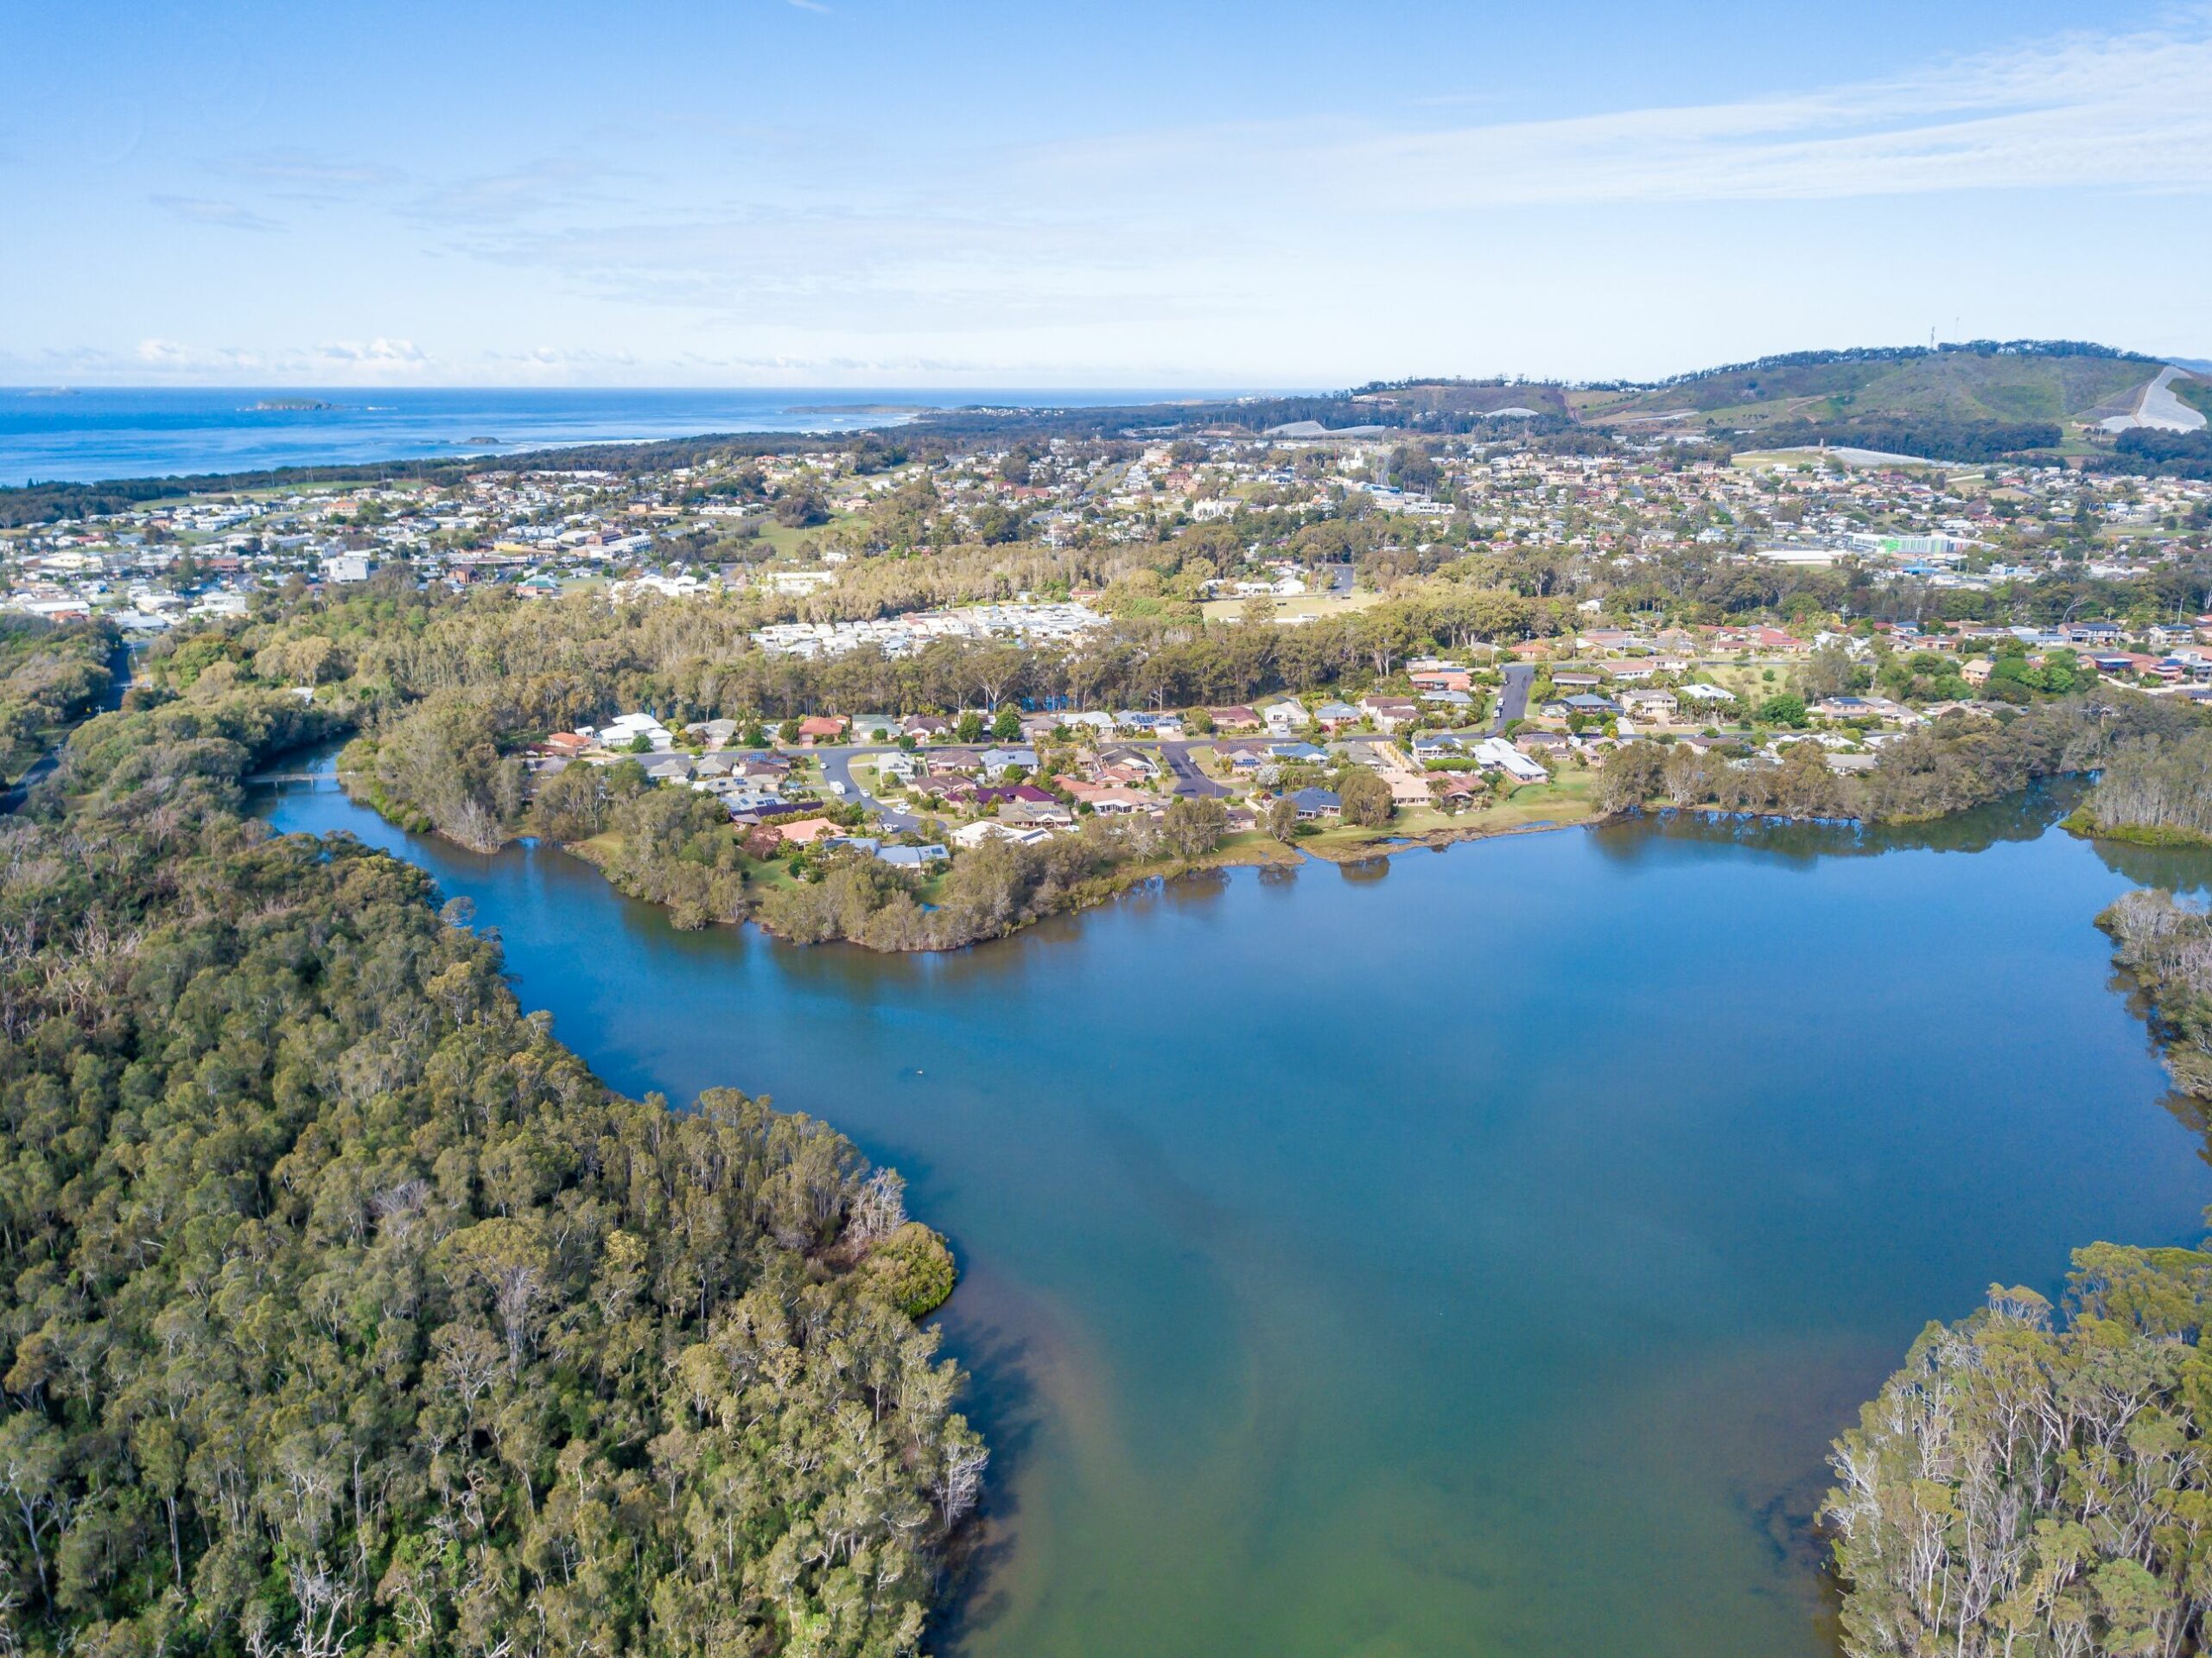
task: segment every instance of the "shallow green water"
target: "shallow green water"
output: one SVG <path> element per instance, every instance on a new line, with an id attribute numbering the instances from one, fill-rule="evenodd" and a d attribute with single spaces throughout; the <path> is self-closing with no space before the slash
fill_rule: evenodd
<path id="1" fill-rule="evenodd" d="M 940 1648 L 976 1655 L 1641 1655 L 1644 1658 L 1811 1658 L 1827 1649 L 1822 1585 L 1808 1528 L 1827 1444 L 1929 1318 L 1964 1314 L 1993 1280 L 2057 1287 L 2069 1248 L 2094 1238 L 2193 1242 L 2212 1180 L 2109 967 L 2093 916 L 2131 880 L 2201 880 L 2202 861 L 2099 852 L 2051 829 L 2052 803 L 2019 802 L 1915 839 L 1680 823 L 1535 835 L 1401 857 L 1385 867 L 1190 882 L 976 951 L 925 959 L 787 948 L 745 932 L 678 935 L 563 854 L 518 848 L 489 859 L 399 835 L 325 787 L 267 803 L 282 828 L 350 830 L 423 862 L 504 937 L 521 996 L 617 1086 L 689 1096 L 727 1083 L 827 1117 L 911 1179 L 911 1206 L 951 1234 L 969 1274 L 944 1318 L 996 1452 L 987 1548 Z"/>

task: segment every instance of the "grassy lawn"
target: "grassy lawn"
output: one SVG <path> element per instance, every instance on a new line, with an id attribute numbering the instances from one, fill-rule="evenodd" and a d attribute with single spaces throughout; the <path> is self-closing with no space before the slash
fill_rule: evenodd
<path id="1" fill-rule="evenodd" d="M 1363 610 L 1382 602 L 1382 594 L 1357 590 L 1351 594 L 1312 594 L 1274 599 L 1278 626 L 1296 619 L 1313 619 Z M 1208 622 L 1233 622 L 1240 619 L 1249 600 L 1243 597 L 1210 600 L 1200 607 Z"/>
<path id="2" fill-rule="evenodd" d="M 1739 706 L 1746 714 L 1768 697 L 1789 690 L 1790 683 L 1789 666 L 1777 661 L 1756 659 L 1748 664 L 1725 659 L 1700 661 L 1694 670 L 1695 678 L 1737 694 Z M 1762 676 L 1771 669 L 1775 678 L 1770 682 Z"/>
<path id="3" fill-rule="evenodd" d="M 759 526 L 758 543 L 771 548 L 778 556 L 788 556 L 795 554 L 801 543 L 819 536 L 826 536 L 843 525 L 857 521 L 857 515 L 834 515 L 826 524 L 804 528 L 791 528 L 777 524 L 771 518 L 757 518 L 747 521 Z"/>
<path id="4" fill-rule="evenodd" d="M 1349 861 L 1396 849 L 1390 842 L 1423 843 L 1514 832 L 1540 824 L 1567 824 L 1584 821 L 1594 815 L 1591 797 L 1596 775 L 1589 771 L 1563 770 L 1548 783 L 1522 786 L 1504 802 L 1455 815 L 1428 808 L 1403 810 L 1389 825 L 1376 829 L 1338 825 L 1299 840 L 1300 848 L 1334 861 Z"/>
<path id="5" fill-rule="evenodd" d="M 1852 467 L 1885 468 L 1902 463 L 1858 460 L 1837 453 L 1837 446 L 1832 446 L 1824 454 L 1815 447 L 1808 447 L 1736 453 L 1730 462 L 1735 467 L 1764 468 L 1780 464 L 1811 467 L 1824 458 L 1832 465 L 1847 469 Z M 1930 466 L 1957 465 L 1932 458 L 1907 464 Z"/>

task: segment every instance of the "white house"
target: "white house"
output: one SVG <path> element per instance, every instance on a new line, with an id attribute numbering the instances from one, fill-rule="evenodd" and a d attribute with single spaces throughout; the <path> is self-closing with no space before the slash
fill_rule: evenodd
<path id="1" fill-rule="evenodd" d="M 1542 782 L 1549 776 L 1543 767 L 1516 748 L 1512 743 L 1501 737 L 1490 737 L 1483 740 L 1474 749 L 1474 757 L 1481 765 L 1503 771 L 1517 781 L 1527 783 Z"/>

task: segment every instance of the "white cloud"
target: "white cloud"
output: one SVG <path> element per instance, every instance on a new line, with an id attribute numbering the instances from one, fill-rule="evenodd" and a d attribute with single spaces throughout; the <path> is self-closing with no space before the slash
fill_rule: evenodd
<path id="1" fill-rule="evenodd" d="M 336 363 L 407 367 L 426 365 L 430 359 L 428 353 L 409 340 L 378 337 L 366 343 L 340 341 L 326 343 L 318 348 L 319 355 Z"/>
<path id="2" fill-rule="evenodd" d="M 262 232 L 279 231 L 284 228 L 282 223 L 231 201 L 171 194 L 156 194 L 149 198 L 151 204 L 173 216 L 189 222 L 228 229 Z"/>
<path id="3" fill-rule="evenodd" d="M 363 342 L 336 340 L 309 347 L 289 347 L 270 350 L 194 344 L 164 337 L 147 337 L 126 355 L 85 349 L 67 353 L 52 365 L 91 380 L 145 378 L 245 384 L 284 381 L 323 384 L 365 384 L 430 378 L 440 365 L 436 358 L 409 340 L 379 337 Z"/>
<path id="4" fill-rule="evenodd" d="M 2200 16 L 2193 28 L 2114 36 L 2071 35 L 2016 49 L 1960 59 L 1891 79 L 1697 105 L 1645 107 L 1563 118 L 1407 130 L 1356 125 L 1249 127 L 1144 135 L 1039 150 L 1038 167 L 1076 175 L 1157 175 L 1172 162 L 1183 175 L 1281 200 L 1348 191 L 1371 206 L 1412 213 L 1623 201 L 1772 200 L 2075 187 L 2201 191 L 2212 182 L 2212 110 L 2201 93 L 2212 72 L 2212 30 Z"/>

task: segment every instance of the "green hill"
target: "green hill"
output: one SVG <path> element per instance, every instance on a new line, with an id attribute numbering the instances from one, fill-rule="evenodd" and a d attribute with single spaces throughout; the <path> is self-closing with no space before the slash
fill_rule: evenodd
<path id="1" fill-rule="evenodd" d="M 1783 440 L 1822 440 L 1978 459 L 1994 454 L 2056 448 L 2082 437 L 2082 428 L 2133 408 L 2136 396 L 2164 365 L 2158 359 L 2069 342 L 1979 342 L 1937 346 L 1796 353 L 1686 375 L 1657 384 L 1591 389 L 1572 394 L 1578 416 L 1586 422 L 1610 426 L 1705 429 Z"/>

